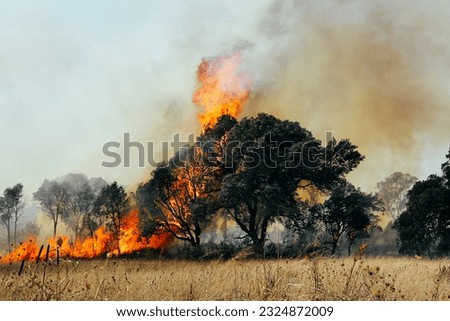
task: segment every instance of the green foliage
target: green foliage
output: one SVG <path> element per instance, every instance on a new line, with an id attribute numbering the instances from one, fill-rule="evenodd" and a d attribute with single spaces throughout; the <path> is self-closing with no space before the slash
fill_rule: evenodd
<path id="1" fill-rule="evenodd" d="M 350 253 L 352 243 L 358 238 L 367 237 L 368 230 L 377 223 L 377 217 L 374 212 L 382 210 L 381 202 L 376 195 L 368 194 L 363 192 L 348 182 L 341 182 L 334 187 L 329 197 L 324 203 L 313 206 L 312 211 L 314 214 L 316 224 L 324 224 L 326 231 L 332 238 L 332 247 L 331 254 L 335 253 L 339 241 L 342 235 L 346 233 L 349 244 L 348 252 Z"/>
<path id="2" fill-rule="evenodd" d="M 400 253 L 404 254 L 432 256 L 450 254 L 450 190 L 447 185 L 448 181 L 443 177 L 435 175 L 430 175 L 426 180 L 417 182 L 408 193 L 408 200 L 405 211 L 399 217 L 395 222 L 394 226 L 397 230 L 400 243 Z"/>
<path id="3" fill-rule="evenodd" d="M 223 207 L 237 224 L 251 239 L 256 247 L 261 247 L 265 244 L 269 224 L 284 217 L 298 222 L 303 220 L 302 213 L 297 205 L 298 191 L 302 182 L 306 182 L 324 191 L 343 179 L 344 175 L 354 169 L 364 158 L 348 140 L 337 141 L 333 139 L 324 147 L 309 131 L 302 127 L 297 122 L 283 121 L 267 114 L 258 114 L 258 117 L 244 118 L 231 129 L 226 136 L 225 164 L 227 171 L 223 178 L 220 195 Z"/>
<path id="4" fill-rule="evenodd" d="M 24 207 L 23 198 L 23 186 L 20 182 L 14 186 L 4 190 L 3 197 L 0 197 L 0 213 L 2 213 L 2 222 L 5 222 L 7 220 L 11 220 L 17 222 L 19 215 L 20 210 Z"/>
<path id="5" fill-rule="evenodd" d="M 153 172 L 150 180 L 138 187 L 137 198 L 140 210 L 142 230 L 147 235 L 160 232 L 170 232 L 178 239 L 189 242 L 194 247 L 200 245 L 200 234 L 212 221 L 216 214 L 220 214 L 232 219 L 258 250 L 263 248 L 267 238 L 267 232 L 270 224 L 277 221 L 286 226 L 294 226 L 299 229 L 313 224 L 305 224 L 304 208 L 299 201 L 298 192 L 304 182 L 320 190 L 327 190 L 339 182 L 343 181 L 345 175 L 355 168 L 364 158 L 348 140 L 337 141 L 333 138 L 324 147 L 311 133 L 296 122 L 280 120 L 271 115 L 261 113 L 255 117 L 245 118 L 238 122 L 230 116 L 222 116 L 215 126 L 207 129 L 198 139 L 196 144 L 179 152 L 167 163 L 160 164 Z"/>

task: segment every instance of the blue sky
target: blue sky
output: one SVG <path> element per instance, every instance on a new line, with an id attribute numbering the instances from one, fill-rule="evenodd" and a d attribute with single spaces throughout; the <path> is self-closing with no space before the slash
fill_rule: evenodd
<path id="1" fill-rule="evenodd" d="M 148 176 L 150 168 L 105 168 L 100 165 L 105 158 L 102 152 L 102 145 L 109 141 L 123 141 L 123 133 L 128 132 L 133 140 L 142 142 L 170 140 L 174 133 L 180 132 L 182 137 L 199 130 L 195 116 L 198 110 L 191 102 L 191 96 L 196 87 L 195 71 L 202 59 L 232 52 L 235 48 L 243 48 L 246 60 L 245 67 L 252 75 L 256 92 L 262 100 L 254 99 L 246 115 L 262 111 L 272 112 L 278 116 L 298 120 L 322 139 L 325 130 L 331 130 L 338 136 L 358 141 L 360 135 L 348 129 L 344 119 L 320 122 L 326 112 L 315 118 L 312 107 L 302 107 L 302 101 L 326 105 L 332 101 L 350 103 L 347 98 L 340 95 L 324 100 L 316 95 L 328 73 L 317 74 L 323 60 L 330 58 L 322 52 L 336 49 L 323 42 L 317 45 L 315 36 L 323 37 L 322 24 L 337 35 L 341 27 L 350 25 L 355 30 L 369 18 L 380 14 L 389 26 L 378 29 L 377 22 L 366 27 L 377 34 L 382 44 L 386 37 L 411 67 L 405 74 L 424 78 L 423 88 L 436 104 L 436 119 L 430 120 L 430 125 L 410 134 L 414 141 L 416 154 L 408 151 L 405 155 L 399 145 L 380 146 L 380 151 L 366 149 L 368 156 L 356 182 L 369 188 L 395 170 L 407 170 L 421 178 L 438 171 L 449 146 L 450 128 L 448 111 L 450 80 L 448 40 L 450 9 L 444 0 L 432 3 L 400 1 L 393 4 L 389 1 L 381 1 L 376 5 L 364 4 L 358 1 L 344 1 L 334 5 L 330 2 L 302 1 L 300 5 L 268 1 L 0 1 L 0 143 L 0 190 L 19 182 L 24 183 L 28 201 L 45 178 L 53 179 L 71 172 L 82 172 L 91 177 L 100 176 L 111 182 L 115 180 L 131 188 Z M 375 161 L 380 153 L 385 156 L 385 165 Z M 347 81 L 343 87 L 346 92 L 355 84 Z M 408 165 L 414 154 L 414 166 Z"/>

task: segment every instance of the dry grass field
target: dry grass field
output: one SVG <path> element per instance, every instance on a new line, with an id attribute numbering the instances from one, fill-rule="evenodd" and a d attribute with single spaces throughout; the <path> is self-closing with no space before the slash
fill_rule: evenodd
<path id="1" fill-rule="evenodd" d="M 19 277 L 20 262 L 10 265 L 0 265 L 0 300 L 178 300 L 293 300 L 297 301 L 324 300 L 450 300 L 450 259 L 432 260 L 408 258 L 380 257 L 350 257 L 348 258 L 317 258 L 313 259 L 201 261 L 102 259 L 83 261 L 61 261 L 58 267 L 55 262 L 43 263 L 26 263 Z"/>

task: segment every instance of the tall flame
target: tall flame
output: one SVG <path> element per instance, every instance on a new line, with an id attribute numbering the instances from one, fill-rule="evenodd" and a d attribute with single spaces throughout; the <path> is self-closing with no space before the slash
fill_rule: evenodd
<path id="1" fill-rule="evenodd" d="M 117 243 L 113 233 L 101 226 L 96 230 L 93 237 L 89 237 L 83 240 L 78 240 L 72 243 L 69 237 L 64 235 L 49 239 L 48 243 L 50 247 L 49 257 L 53 259 L 56 258 L 58 248 L 61 257 L 80 258 L 93 258 L 105 255 L 110 255 L 127 254 L 146 249 L 162 249 L 166 247 L 172 239 L 172 235 L 168 233 L 158 234 L 148 238 L 140 236 L 138 225 L 139 219 L 138 210 L 132 210 L 121 222 L 120 235 Z M 0 258 L 0 263 L 5 263 L 16 262 L 24 260 L 36 260 L 39 254 L 40 248 L 37 241 L 34 237 L 30 237 L 27 241 L 23 243 L 12 252 Z M 47 255 L 46 247 L 40 257 L 42 260 Z"/>
<path id="2" fill-rule="evenodd" d="M 239 52 L 232 55 L 221 57 L 210 60 L 203 60 L 199 66 L 197 72 L 197 76 L 201 86 L 193 94 L 193 102 L 199 106 L 204 108 L 204 112 L 199 114 L 198 118 L 203 127 L 206 128 L 213 126 L 219 117 L 227 114 L 237 118 L 241 112 L 243 107 L 249 96 L 249 83 L 248 78 L 245 73 L 239 73 L 238 68 L 242 60 Z"/>

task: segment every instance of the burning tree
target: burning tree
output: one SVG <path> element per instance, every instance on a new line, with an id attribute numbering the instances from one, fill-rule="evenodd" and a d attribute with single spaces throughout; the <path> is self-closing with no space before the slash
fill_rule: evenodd
<path id="1" fill-rule="evenodd" d="M 162 231 L 171 233 L 176 238 L 188 242 L 195 247 L 200 244 L 200 236 L 202 229 L 202 224 L 207 222 L 206 217 L 200 215 L 192 210 L 192 205 L 199 202 L 203 196 L 202 183 L 202 174 L 198 172 L 198 168 L 188 162 L 184 162 L 184 164 L 173 165 L 162 164 L 153 171 L 150 181 L 145 184 L 140 186 L 137 194 L 139 199 L 143 221 L 143 230 L 145 234 L 154 234 Z"/>
<path id="2" fill-rule="evenodd" d="M 193 102 L 205 109 L 198 118 L 203 126 L 203 132 L 196 145 L 185 154 L 179 153 L 167 164 L 161 164 L 153 173 L 150 181 L 140 187 L 138 194 L 146 228 L 152 231 L 165 230 L 195 246 L 199 244 L 201 231 L 220 210 L 233 220 L 251 240 L 257 249 L 261 249 L 265 243 L 269 225 L 277 219 L 301 220 L 297 198 L 300 183 L 305 181 L 319 189 L 327 189 L 356 167 L 364 158 L 348 140 L 330 141 L 326 147 L 297 122 L 283 121 L 267 114 L 260 114 L 256 117 L 246 118 L 240 121 L 236 120 L 249 96 L 248 77 L 239 70 L 240 54 L 202 61 L 197 72 L 200 88 L 194 93 Z"/>
<path id="3" fill-rule="evenodd" d="M 206 128 L 196 144 L 190 147 L 186 146 L 167 163 L 161 163 L 152 173 L 151 179 L 146 183 L 139 186 L 137 196 L 142 218 L 142 228 L 146 234 L 165 232 L 171 233 L 175 238 L 189 242 L 194 248 L 200 244 L 200 234 L 211 222 L 215 213 L 219 207 L 219 196 L 221 181 L 225 171 L 222 161 L 224 145 L 223 137 L 237 122 L 233 117 L 226 115 L 219 118 L 213 127 Z"/>
<path id="4" fill-rule="evenodd" d="M 282 121 L 268 114 L 260 114 L 254 118 L 245 118 L 239 122 L 230 116 L 221 117 L 214 126 L 207 128 L 200 138 L 196 145 L 175 156 L 168 164 L 161 164 L 152 174 L 150 181 L 138 188 L 138 196 L 146 228 L 153 232 L 161 230 L 169 232 L 179 239 L 187 241 L 196 247 L 200 242 L 200 233 L 220 210 L 232 219 L 251 240 L 256 248 L 261 250 L 265 243 L 269 225 L 277 219 L 301 220 L 302 216 L 297 203 L 298 189 L 309 187 L 300 183 L 305 181 L 319 189 L 327 189 L 358 165 L 363 158 L 348 141 L 331 141 L 325 147 L 308 131 L 295 122 Z"/>

